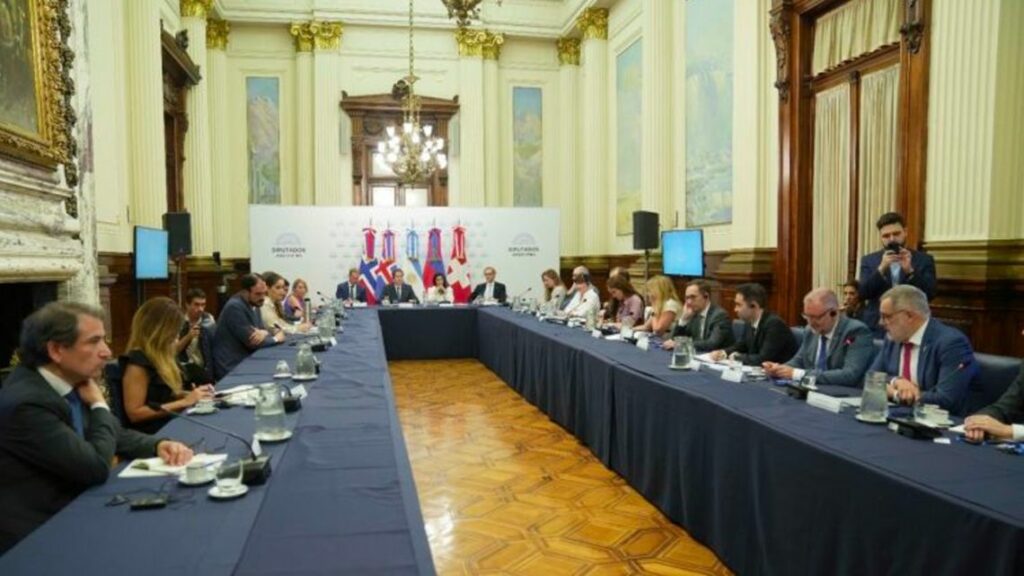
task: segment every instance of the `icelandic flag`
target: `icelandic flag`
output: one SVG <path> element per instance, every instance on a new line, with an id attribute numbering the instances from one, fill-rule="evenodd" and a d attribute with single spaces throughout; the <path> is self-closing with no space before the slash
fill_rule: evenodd
<path id="1" fill-rule="evenodd" d="M 472 290 L 471 282 L 465 249 L 465 229 L 458 224 L 453 230 L 453 244 L 448 269 L 448 280 L 452 290 L 454 303 L 468 303 Z"/>
<path id="2" fill-rule="evenodd" d="M 441 242 L 441 230 L 433 226 L 428 232 L 428 246 L 426 262 L 422 275 L 424 286 L 429 289 L 434 284 L 434 275 L 445 273 L 445 267 L 443 261 Z"/>
<path id="3" fill-rule="evenodd" d="M 365 290 L 368 304 L 376 304 L 379 300 L 379 296 L 383 290 L 386 284 L 378 271 L 378 262 L 375 256 L 375 245 L 376 231 L 371 225 L 363 229 L 364 235 L 364 251 L 359 268 L 360 272 L 359 282 Z"/>

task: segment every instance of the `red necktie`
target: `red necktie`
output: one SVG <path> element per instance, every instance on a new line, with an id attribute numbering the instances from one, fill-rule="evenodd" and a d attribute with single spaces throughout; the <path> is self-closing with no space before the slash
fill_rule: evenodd
<path id="1" fill-rule="evenodd" d="M 913 381 L 911 373 L 911 355 L 914 344 L 910 342 L 903 343 L 901 378 L 911 381 Z"/>

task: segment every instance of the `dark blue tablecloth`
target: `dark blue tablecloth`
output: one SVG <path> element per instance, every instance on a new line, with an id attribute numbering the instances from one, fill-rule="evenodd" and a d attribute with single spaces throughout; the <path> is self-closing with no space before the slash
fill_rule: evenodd
<path id="1" fill-rule="evenodd" d="M 879 427 L 858 423 L 851 414 L 832 414 L 791 399 L 767 383 L 730 383 L 711 373 L 670 371 L 668 353 L 657 348 L 646 352 L 621 342 L 594 339 L 584 331 L 548 324 L 504 310 L 479 310 L 480 359 L 524 396 L 573 433 L 663 512 L 716 552 L 738 574 L 1019 574 L 1024 572 L 1024 458 L 1006 456 L 992 449 L 961 444 L 943 445 L 906 439 Z"/>
<path id="2" fill-rule="evenodd" d="M 294 435 L 288 443 L 263 446 L 272 455 L 273 473 L 267 485 L 252 487 L 244 498 L 226 503 L 207 499 L 204 488 L 184 488 L 163 479 L 112 479 L 105 484 L 87 491 L 0 559 L 0 574 L 149 574 L 153 575 L 254 574 L 434 574 L 434 569 L 393 399 L 377 312 L 357 309 L 345 326 L 337 347 L 319 355 L 323 368 L 319 379 L 306 385 L 310 392 L 301 411 L 286 417 Z M 219 388 L 268 380 L 278 359 L 286 359 L 294 366 L 295 347 L 286 345 L 258 351 L 218 384 Z M 221 448 L 234 455 L 244 455 L 244 447 L 220 434 L 182 421 L 172 421 L 159 434 L 189 442 L 202 441 L 207 448 Z M 162 510 L 131 512 L 125 507 L 104 507 L 112 495 L 171 489 L 176 502 Z M 252 409 L 234 408 L 201 418 L 251 438 L 255 425 Z"/>
<path id="3" fill-rule="evenodd" d="M 377 308 L 388 360 L 477 358 L 477 335 L 476 308 L 469 306 L 440 307 L 434 306 L 422 306 L 414 308 L 382 307 Z"/>

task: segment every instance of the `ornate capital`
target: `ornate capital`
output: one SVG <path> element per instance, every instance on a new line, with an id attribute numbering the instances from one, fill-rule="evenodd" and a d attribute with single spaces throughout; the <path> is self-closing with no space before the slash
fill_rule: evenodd
<path id="1" fill-rule="evenodd" d="M 784 1 L 771 8 L 770 29 L 776 50 L 777 70 L 777 78 L 775 86 L 779 92 L 780 101 L 784 103 L 788 101 L 790 88 L 789 73 L 790 44 L 791 40 L 791 7 L 789 2 Z"/>
<path id="2" fill-rule="evenodd" d="M 293 23 L 289 29 L 296 42 L 296 52 L 310 52 L 314 50 L 337 50 L 340 45 L 340 41 L 343 31 L 343 26 L 341 22 L 314 21 L 299 23 Z"/>
<path id="3" fill-rule="evenodd" d="M 567 65 L 580 66 L 580 60 L 581 40 L 577 38 L 567 37 L 557 39 L 556 45 L 561 65 Z"/>
<path id="4" fill-rule="evenodd" d="M 212 6 L 213 0 L 180 0 L 180 8 L 181 18 L 190 17 L 206 19 Z"/>
<path id="5" fill-rule="evenodd" d="M 577 27 L 583 35 L 584 39 L 599 39 L 606 40 L 608 35 L 608 21 L 609 11 L 605 8 L 587 8 L 578 18 L 576 24 Z"/>
<path id="6" fill-rule="evenodd" d="M 230 23 L 224 20 L 213 18 L 207 20 L 206 36 L 207 48 L 223 50 L 227 48 L 230 30 Z"/>
<path id="7" fill-rule="evenodd" d="M 485 30 L 473 30 L 461 27 L 456 30 L 455 36 L 459 49 L 459 55 L 465 57 L 478 57 L 483 55 L 483 46 L 487 41 L 489 33 Z"/>
<path id="8" fill-rule="evenodd" d="M 493 33 L 489 31 L 485 31 L 486 35 L 481 46 L 482 56 L 485 60 L 498 60 L 500 56 L 501 48 L 505 40 L 503 33 Z"/>

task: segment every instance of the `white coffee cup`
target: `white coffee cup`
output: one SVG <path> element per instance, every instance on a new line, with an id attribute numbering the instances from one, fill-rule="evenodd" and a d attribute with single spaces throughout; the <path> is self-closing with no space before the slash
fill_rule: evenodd
<path id="1" fill-rule="evenodd" d="M 185 480 L 191 483 L 202 483 L 210 480 L 212 476 L 210 471 L 206 465 L 199 462 L 191 462 L 186 466 L 185 473 Z"/>

